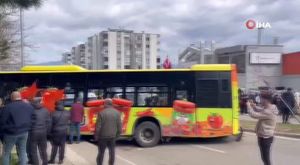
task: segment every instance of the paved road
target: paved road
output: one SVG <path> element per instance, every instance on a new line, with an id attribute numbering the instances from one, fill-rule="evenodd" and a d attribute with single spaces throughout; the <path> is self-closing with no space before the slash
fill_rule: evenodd
<path id="1" fill-rule="evenodd" d="M 118 143 L 117 156 L 117 165 L 199 165 L 203 164 L 216 165 L 259 165 L 261 164 L 255 135 L 251 133 L 245 133 L 243 140 L 240 142 L 235 142 L 233 138 L 208 140 L 206 139 L 190 139 L 186 140 L 178 139 L 173 140 L 169 143 L 162 144 L 153 148 L 138 148 L 131 142 L 122 141 Z M 300 139 L 296 139 L 281 137 L 276 137 L 273 149 L 273 153 L 274 165 L 296 165 L 300 164 Z M 72 145 L 67 147 L 67 159 L 70 164 L 77 165 L 94 165 L 97 152 L 96 146 L 90 143 L 84 143 Z M 107 154 L 106 156 L 106 162 L 107 160 Z"/>

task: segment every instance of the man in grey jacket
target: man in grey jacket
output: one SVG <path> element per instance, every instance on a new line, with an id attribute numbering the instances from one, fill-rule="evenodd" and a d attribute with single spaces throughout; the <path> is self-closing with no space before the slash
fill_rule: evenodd
<path id="1" fill-rule="evenodd" d="M 111 99 L 106 99 L 105 102 L 104 106 L 104 110 L 98 114 L 96 125 L 95 138 L 96 141 L 98 141 L 98 148 L 97 165 L 102 165 L 103 161 L 104 154 L 106 149 L 107 146 L 109 150 L 109 165 L 113 165 L 115 160 L 115 144 L 116 138 L 120 136 L 121 132 L 121 126 L 122 128 L 121 121 L 120 112 L 113 108 Z"/>
<path id="2" fill-rule="evenodd" d="M 260 149 L 262 161 L 264 162 L 264 165 L 271 165 L 270 154 L 271 145 L 273 141 L 273 138 L 276 126 L 276 116 L 278 113 L 277 106 L 272 104 L 272 95 L 269 93 L 265 93 L 260 95 L 260 98 L 262 107 L 259 107 L 254 104 L 253 101 L 248 101 L 247 104 L 248 111 L 249 115 L 253 118 L 258 119 L 258 122 L 256 126 L 256 132 L 258 139 L 258 144 Z"/>

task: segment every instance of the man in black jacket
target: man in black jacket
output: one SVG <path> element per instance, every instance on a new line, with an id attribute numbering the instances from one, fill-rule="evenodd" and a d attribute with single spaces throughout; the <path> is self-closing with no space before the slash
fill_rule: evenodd
<path id="1" fill-rule="evenodd" d="M 17 151 L 19 155 L 19 165 L 26 165 L 26 144 L 28 136 L 28 132 L 31 126 L 31 120 L 34 109 L 31 105 L 22 101 L 20 93 L 15 91 L 11 94 L 11 98 L 12 102 L 6 106 L 1 117 L 1 121 L 0 125 L 2 125 L 4 136 L 4 149 L 2 157 L 2 165 L 10 165 L 10 156 L 13 146 L 16 145 Z"/>
<path id="2" fill-rule="evenodd" d="M 294 95 L 291 88 L 288 88 L 286 92 L 283 93 L 281 97 L 282 97 L 283 101 L 284 101 L 282 109 L 282 123 L 284 124 L 288 123 L 288 122 L 290 115 L 291 112 L 290 111 L 294 109 L 295 103 L 296 102 L 295 99 Z"/>
<path id="3" fill-rule="evenodd" d="M 107 147 L 108 147 L 109 151 L 109 165 L 113 165 L 115 160 L 115 144 L 116 138 L 120 136 L 121 132 L 122 125 L 121 122 L 121 117 L 120 112 L 115 109 L 112 105 L 112 100 L 110 99 L 106 99 L 105 102 L 105 109 L 101 112 L 98 115 L 96 125 L 95 140 L 98 141 L 98 148 L 97 165 L 102 165 L 103 161 L 104 154 Z"/>
<path id="4" fill-rule="evenodd" d="M 28 154 L 30 154 L 29 159 L 29 164 L 38 165 L 39 165 L 38 155 L 37 152 L 37 147 L 39 150 L 40 156 L 42 160 L 42 165 L 47 165 L 48 161 L 47 156 L 47 134 L 50 129 L 50 127 L 51 119 L 48 111 L 44 108 L 42 106 L 39 99 L 37 99 L 32 101 L 32 106 L 33 106 L 35 110 L 33 114 L 32 121 L 32 126 L 29 135 L 30 145 L 28 146 L 29 150 Z"/>
<path id="5" fill-rule="evenodd" d="M 59 150 L 59 164 L 63 164 L 64 155 L 65 151 L 65 147 L 67 132 L 69 125 L 70 119 L 70 115 L 69 111 L 65 111 L 64 109 L 63 102 L 61 101 L 57 102 L 56 103 L 56 110 L 52 115 L 52 126 L 51 133 L 50 133 L 52 137 L 51 136 L 51 141 L 52 147 L 50 159 L 48 163 L 50 164 L 54 164 L 55 163 L 55 159 L 57 152 L 58 148 Z"/>

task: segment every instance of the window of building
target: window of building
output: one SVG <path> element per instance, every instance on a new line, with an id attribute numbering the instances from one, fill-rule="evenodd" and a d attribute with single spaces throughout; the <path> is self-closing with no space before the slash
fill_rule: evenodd
<path id="1" fill-rule="evenodd" d="M 108 65 L 104 65 L 103 69 L 104 67 L 104 69 L 108 69 Z"/>
<path id="2" fill-rule="evenodd" d="M 106 63 L 108 61 L 108 57 L 103 57 L 103 59 Z"/>
<path id="3" fill-rule="evenodd" d="M 103 42 L 102 46 L 108 46 L 108 42 Z"/>
<path id="4" fill-rule="evenodd" d="M 160 63 L 160 58 L 157 58 L 157 63 Z"/>
<path id="5" fill-rule="evenodd" d="M 147 36 L 146 39 L 146 41 L 150 41 L 150 37 Z"/>
<path id="6" fill-rule="evenodd" d="M 146 48 L 150 48 L 150 44 L 149 46 L 147 43 Z"/>
<path id="7" fill-rule="evenodd" d="M 245 54 L 240 54 L 242 55 L 232 56 L 231 58 L 231 62 L 232 64 L 236 64 L 238 73 L 245 73 L 246 69 L 245 60 Z"/>
<path id="8" fill-rule="evenodd" d="M 130 65 L 125 65 L 125 69 L 131 69 Z"/>

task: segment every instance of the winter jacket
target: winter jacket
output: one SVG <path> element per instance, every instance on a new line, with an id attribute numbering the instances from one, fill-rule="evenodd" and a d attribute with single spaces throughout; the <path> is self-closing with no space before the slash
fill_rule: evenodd
<path id="1" fill-rule="evenodd" d="M 71 111 L 71 122 L 75 123 L 79 123 L 82 122 L 84 113 L 84 108 L 82 104 L 78 103 L 74 103 L 71 108 L 70 113 Z"/>
<path id="2" fill-rule="evenodd" d="M 294 108 L 296 100 L 295 102 L 295 99 L 294 94 L 291 92 L 284 92 L 281 97 L 282 97 L 282 99 L 286 102 L 284 103 L 289 104 L 288 105 L 292 110 Z M 285 104 L 283 105 L 285 106 L 283 107 L 288 108 Z"/>
<path id="3" fill-rule="evenodd" d="M 18 135 L 29 131 L 31 127 L 32 113 L 33 115 L 34 109 L 30 104 L 26 103 L 21 100 L 17 100 L 19 101 L 14 101 L 8 104 L 4 109 L 2 113 L 1 120 L 0 120 L 4 135 Z"/>
<path id="4" fill-rule="evenodd" d="M 44 108 L 40 107 L 41 108 L 36 108 L 34 111 L 32 119 L 31 133 L 45 133 L 45 134 L 49 133 L 51 125 L 51 120 L 49 112 Z"/>
<path id="5" fill-rule="evenodd" d="M 255 130 L 258 137 L 267 138 L 274 136 L 274 134 L 276 126 L 276 120 L 278 112 L 278 110 L 276 106 L 272 104 L 271 107 L 267 108 L 263 108 L 259 107 L 252 108 L 251 106 L 248 106 L 248 111 L 249 115 L 253 118 L 259 119 L 257 123 L 256 128 Z"/>
<path id="6" fill-rule="evenodd" d="M 56 111 L 54 112 L 53 113 L 51 118 L 52 124 L 51 134 L 60 134 L 67 133 L 67 132 L 69 125 L 70 117 L 70 113 L 69 111 L 65 111 L 63 105 L 61 104 L 56 107 Z"/>
<path id="7" fill-rule="evenodd" d="M 97 118 L 96 127 L 95 138 L 96 140 L 104 138 L 115 138 L 119 136 L 120 136 L 122 127 L 121 118 L 120 112 L 115 109 L 112 107 L 108 107 L 103 110 L 103 111 L 99 113 Z"/>

